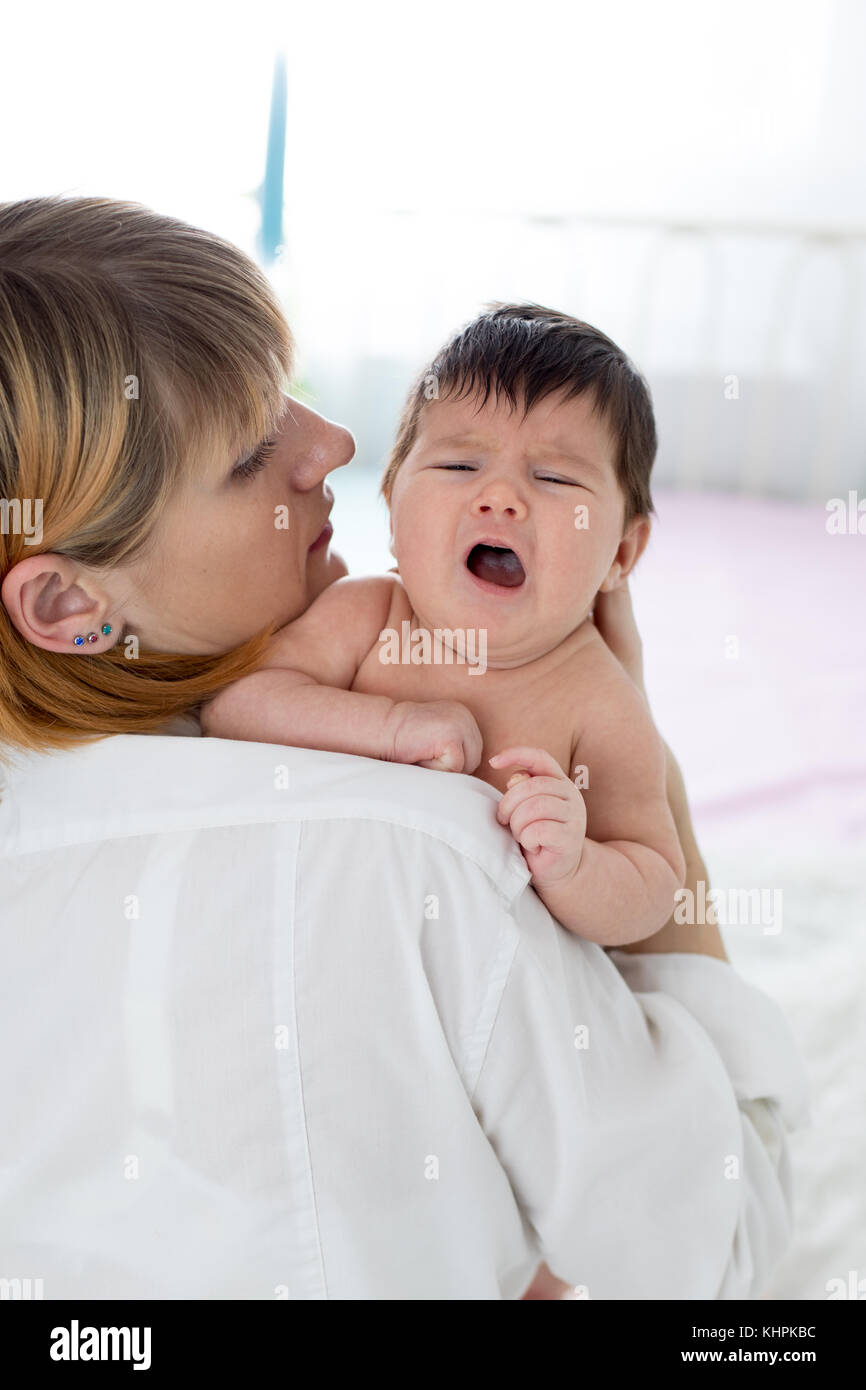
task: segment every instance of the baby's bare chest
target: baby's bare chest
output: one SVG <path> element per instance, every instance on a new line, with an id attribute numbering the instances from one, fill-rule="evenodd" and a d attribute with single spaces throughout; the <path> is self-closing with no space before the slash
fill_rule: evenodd
<path id="1" fill-rule="evenodd" d="M 355 692 L 387 696 L 398 701 L 426 702 L 448 700 L 462 702 L 475 717 L 483 738 L 482 761 L 475 775 L 502 791 L 514 769 L 489 769 L 488 758 L 510 746 L 523 745 L 544 749 L 554 757 L 568 777 L 572 777 L 571 759 L 583 723 L 577 657 L 547 666 L 535 663 L 505 670 L 483 666 L 475 652 L 475 663 L 461 658 L 449 647 L 434 643 L 424 645 L 418 640 L 376 644 L 365 658 L 351 687 Z"/>

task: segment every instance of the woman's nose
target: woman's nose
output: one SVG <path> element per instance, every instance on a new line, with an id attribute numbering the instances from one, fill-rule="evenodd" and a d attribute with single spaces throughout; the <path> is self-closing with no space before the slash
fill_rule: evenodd
<path id="1" fill-rule="evenodd" d="M 527 512 L 526 504 L 517 489 L 505 479 L 488 481 L 478 492 L 472 503 L 471 509 L 473 516 L 505 516 L 513 520 L 525 519 Z"/>
<path id="2" fill-rule="evenodd" d="M 319 485 L 328 473 L 349 463 L 355 454 L 355 440 L 350 431 L 344 427 L 323 417 L 306 407 L 302 407 L 302 415 L 299 419 L 305 437 L 301 448 L 292 451 L 292 483 L 300 491 L 308 490 Z M 298 418 L 298 412 L 294 403 L 291 408 Z"/>

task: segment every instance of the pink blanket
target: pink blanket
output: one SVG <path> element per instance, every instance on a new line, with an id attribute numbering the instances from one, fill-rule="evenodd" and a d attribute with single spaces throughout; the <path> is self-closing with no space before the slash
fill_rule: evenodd
<path id="1" fill-rule="evenodd" d="M 644 640 L 647 683 L 656 721 L 682 763 L 698 827 L 752 844 L 756 835 L 774 836 L 788 845 L 866 841 L 866 535 L 829 535 L 825 506 L 727 495 L 662 493 L 655 498 L 658 515 L 651 542 L 633 577 L 635 607 Z"/>

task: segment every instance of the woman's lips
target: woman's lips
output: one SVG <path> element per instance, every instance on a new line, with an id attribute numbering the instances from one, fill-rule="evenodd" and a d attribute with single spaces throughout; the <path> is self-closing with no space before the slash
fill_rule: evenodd
<path id="1" fill-rule="evenodd" d="M 319 535 L 309 547 L 308 554 L 320 549 L 327 545 L 333 533 L 333 527 L 330 521 L 328 521 Z"/>

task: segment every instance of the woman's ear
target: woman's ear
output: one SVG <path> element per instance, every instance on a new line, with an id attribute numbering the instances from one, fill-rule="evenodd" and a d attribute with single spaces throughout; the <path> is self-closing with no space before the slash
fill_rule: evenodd
<path id="1" fill-rule="evenodd" d="M 600 592 L 610 592 L 619 587 L 631 572 L 647 545 L 651 528 L 650 518 L 643 514 L 632 518 L 626 527 L 607 575 L 599 587 Z"/>
<path id="2" fill-rule="evenodd" d="M 46 650 L 68 652 L 75 651 L 74 638 L 89 628 L 99 630 L 112 608 L 109 596 L 80 566 L 66 557 L 50 553 L 41 553 L 21 560 L 7 574 L 0 589 L 0 597 L 14 627 L 31 643 Z M 113 614 L 112 623 L 119 627 Z M 114 645 L 115 638 L 106 645 Z"/>

